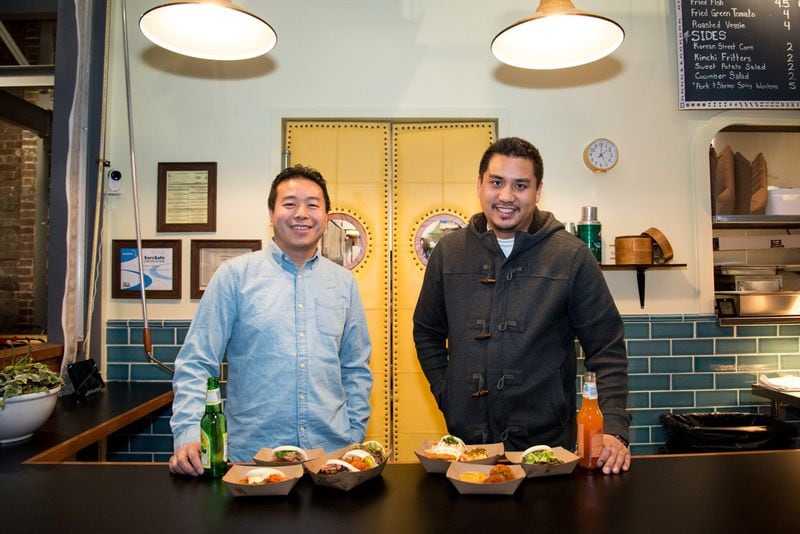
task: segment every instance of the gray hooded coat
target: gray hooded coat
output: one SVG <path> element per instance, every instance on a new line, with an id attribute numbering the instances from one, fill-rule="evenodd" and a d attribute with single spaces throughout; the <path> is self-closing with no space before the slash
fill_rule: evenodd
<path id="1" fill-rule="evenodd" d="M 470 443 L 504 443 L 507 450 L 522 450 L 537 443 L 574 449 L 576 440 L 576 382 L 577 364 L 576 337 L 585 352 L 585 367 L 597 374 L 600 407 L 604 415 L 604 432 L 628 439 L 627 384 L 627 362 L 622 321 L 597 263 L 584 243 L 564 230 L 552 214 L 536 209 L 528 232 L 517 231 L 512 252 L 506 259 L 483 214 L 474 214 L 467 227 L 443 236 L 431 253 L 414 315 L 414 338 L 420 364 L 451 433 Z"/>

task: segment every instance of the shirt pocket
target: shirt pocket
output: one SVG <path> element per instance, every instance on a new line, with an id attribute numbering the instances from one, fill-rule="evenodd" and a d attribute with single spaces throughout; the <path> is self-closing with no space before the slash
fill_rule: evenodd
<path id="1" fill-rule="evenodd" d="M 338 301 L 328 302 L 323 300 L 317 299 L 315 303 L 316 319 L 318 330 L 322 335 L 340 337 L 343 335 L 344 327 L 347 314 L 347 308 Z"/>

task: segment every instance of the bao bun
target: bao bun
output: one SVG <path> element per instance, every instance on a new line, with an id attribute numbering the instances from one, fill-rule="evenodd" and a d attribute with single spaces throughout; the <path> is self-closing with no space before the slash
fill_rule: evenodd
<path id="1" fill-rule="evenodd" d="M 285 475 L 279 470 L 267 467 L 263 467 L 250 470 L 245 473 L 245 477 L 248 484 L 259 484 L 263 483 L 266 479 L 273 475 L 279 475 L 285 478 Z"/>
<path id="2" fill-rule="evenodd" d="M 284 452 L 295 452 L 303 461 L 307 461 L 308 457 L 305 451 L 297 446 L 279 446 L 273 449 L 273 458 L 277 457 L 277 453 Z"/>
<path id="3" fill-rule="evenodd" d="M 362 443 L 361 446 L 369 450 L 373 449 L 381 451 L 385 455 L 386 451 L 385 447 L 379 442 L 375 440 L 370 440 Z"/>
<path id="4" fill-rule="evenodd" d="M 524 451 L 523 450 L 522 457 L 524 457 L 532 452 L 543 451 L 552 451 L 552 448 L 546 445 L 536 445 L 531 447 L 530 447 Z"/>
<path id="5" fill-rule="evenodd" d="M 466 451 L 466 446 L 462 439 L 452 435 L 443 435 L 440 439 L 437 446 L 444 447 L 453 448 L 457 450 L 461 453 Z"/>

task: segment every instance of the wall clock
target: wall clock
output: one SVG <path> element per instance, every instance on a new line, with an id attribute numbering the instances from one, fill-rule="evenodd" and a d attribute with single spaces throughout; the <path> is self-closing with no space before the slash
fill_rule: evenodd
<path id="1" fill-rule="evenodd" d="M 606 138 L 597 138 L 589 143 L 584 150 L 583 155 L 583 159 L 585 164 L 592 172 L 601 173 L 607 172 L 617 164 L 619 157 L 619 153 L 617 145 L 612 141 Z"/>

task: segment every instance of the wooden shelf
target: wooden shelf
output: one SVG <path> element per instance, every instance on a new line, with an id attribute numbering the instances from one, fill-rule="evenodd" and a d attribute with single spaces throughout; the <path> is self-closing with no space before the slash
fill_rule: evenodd
<path id="1" fill-rule="evenodd" d="M 622 271 L 627 270 L 636 271 L 637 281 L 637 286 L 640 304 L 643 310 L 645 306 L 645 272 L 648 270 L 664 270 L 683 269 L 687 268 L 687 264 L 667 263 L 669 264 L 628 264 L 624 265 L 614 264 L 600 264 L 601 270 L 608 271 Z"/>
<path id="2" fill-rule="evenodd" d="M 45 342 L 31 344 L 31 361 L 45 364 L 52 370 L 56 372 L 60 372 L 63 353 L 63 345 Z M 0 353 L 0 368 L 10 365 L 12 361 L 12 349 L 8 348 L 4 345 Z M 27 346 L 16 346 L 13 351 L 14 359 L 18 361 L 27 354 Z"/>

